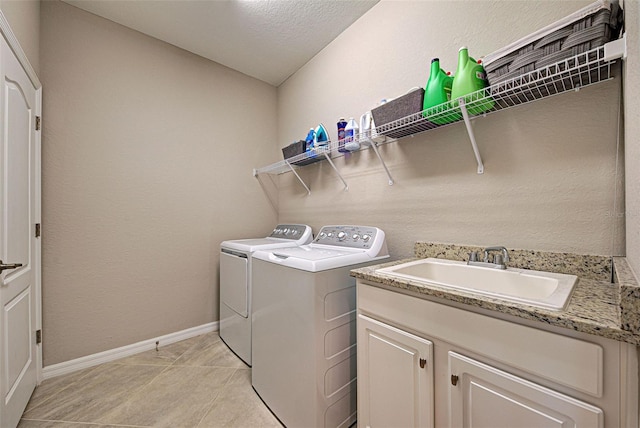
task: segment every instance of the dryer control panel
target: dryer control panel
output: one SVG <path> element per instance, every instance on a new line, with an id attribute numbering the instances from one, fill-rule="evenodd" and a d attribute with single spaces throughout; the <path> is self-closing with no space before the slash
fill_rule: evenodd
<path id="1" fill-rule="evenodd" d="M 377 227 L 359 226 L 323 226 L 313 242 L 317 244 L 321 244 L 344 247 L 363 249 L 371 248 L 374 242 L 379 238 L 384 239 L 384 234 Z"/>
<path id="2" fill-rule="evenodd" d="M 295 240 L 300 239 L 303 235 L 312 233 L 309 227 L 305 225 L 295 224 L 278 224 L 273 230 L 269 237 L 272 238 L 288 239 Z"/>

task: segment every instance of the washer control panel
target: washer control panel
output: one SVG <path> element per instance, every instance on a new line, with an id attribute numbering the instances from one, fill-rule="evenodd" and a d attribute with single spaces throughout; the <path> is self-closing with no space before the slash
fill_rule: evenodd
<path id="1" fill-rule="evenodd" d="M 304 234 L 308 226 L 296 224 L 280 224 L 282 225 L 277 225 L 269 236 L 271 238 L 287 239 L 296 240 L 301 238 Z"/>
<path id="2" fill-rule="evenodd" d="M 313 242 L 318 244 L 322 244 L 354 248 L 365 249 L 371 248 L 372 243 L 376 240 L 378 229 L 374 227 L 362 226 L 324 226 L 316 236 Z"/>

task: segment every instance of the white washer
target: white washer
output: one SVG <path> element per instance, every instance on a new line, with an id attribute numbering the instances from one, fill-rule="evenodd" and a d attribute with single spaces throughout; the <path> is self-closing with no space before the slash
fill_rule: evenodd
<path id="1" fill-rule="evenodd" d="M 259 239 L 246 239 L 225 241 L 221 243 L 220 266 L 220 336 L 233 352 L 237 355 L 248 365 L 252 366 L 251 353 L 251 334 L 252 278 L 251 274 L 252 254 L 259 249 L 273 249 L 291 247 L 309 243 L 313 239 L 311 226 L 294 224 L 283 224 L 277 226 L 268 237 Z"/>
<path id="2" fill-rule="evenodd" d="M 252 385 L 265 403 L 286 427 L 349 427 L 356 419 L 356 302 L 355 279 L 350 276 L 350 270 L 377 262 L 388 256 L 384 232 L 378 228 L 362 226 L 324 226 L 311 244 L 293 248 L 254 252 L 253 258 L 253 295 L 252 334 L 253 350 Z"/>

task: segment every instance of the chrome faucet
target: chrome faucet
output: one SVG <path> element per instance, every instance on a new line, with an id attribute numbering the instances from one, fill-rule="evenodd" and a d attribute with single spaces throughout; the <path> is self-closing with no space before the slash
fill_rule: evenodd
<path id="1" fill-rule="evenodd" d="M 509 262 L 509 255 L 508 251 L 505 247 L 501 246 L 496 246 L 492 247 L 487 247 L 483 252 L 483 261 L 478 261 L 478 254 L 476 251 L 469 253 L 469 261 L 466 263 L 469 265 L 493 268 L 498 269 L 507 269 L 506 263 Z M 495 254 L 491 262 L 489 257 L 491 252 L 500 252 L 499 254 Z"/>

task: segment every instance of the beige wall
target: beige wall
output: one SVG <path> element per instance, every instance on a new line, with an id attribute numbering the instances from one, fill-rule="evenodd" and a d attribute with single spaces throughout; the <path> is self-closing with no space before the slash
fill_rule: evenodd
<path id="1" fill-rule="evenodd" d="M 10 24 L 11 28 L 19 42 L 35 72 L 39 75 L 39 43 L 40 21 L 40 0 L 0 0 L 0 8 Z"/>
<path id="2" fill-rule="evenodd" d="M 252 174 L 252 168 L 275 160 L 271 143 L 276 137 L 276 88 L 61 2 L 42 2 L 41 52 L 41 76 L 43 83 L 43 279 L 44 365 L 49 365 L 218 320 L 218 253 L 221 240 L 266 235 L 275 223 L 277 214 Z"/>
<path id="3" fill-rule="evenodd" d="M 430 57 L 439 56 L 446 69 L 455 70 L 457 47 L 468 44 L 472 55 L 486 54 L 591 2 L 381 2 L 278 89 L 277 115 L 275 88 L 59 2 L 42 2 L 42 33 L 37 37 L 36 1 L 22 2 L 0 1 L 3 10 L 44 85 L 43 176 L 43 223 L 45 366 L 217 320 L 218 290 L 217 253 L 220 240 L 264 235 L 276 220 L 306 222 L 316 227 L 332 223 L 362 223 L 382 226 L 388 233 L 393 257 L 409 256 L 415 239 L 621 255 L 624 251 L 624 225 L 618 212 L 624 196 L 613 197 L 616 189 L 616 129 L 620 79 L 580 91 L 492 115 L 473 122 L 487 172 L 476 176 L 473 154 L 461 124 L 381 147 L 397 184 L 388 187 L 382 168 L 369 150 L 337 161 L 350 186 L 348 193 L 325 163 L 300 170 L 313 189 L 309 197 L 289 173 L 279 177 L 279 195 L 272 192 L 269 180 L 255 181 L 250 169 L 276 160 L 282 146 L 305 135 L 309 127 L 323 121 L 335 138 L 335 118 L 361 115 L 381 98 L 395 96 L 426 82 Z M 640 222 L 638 162 L 637 125 L 627 119 L 626 239 L 630 263 L 640 273 Z M 625 91 L 627 117 L 637 110 L 638 70 L 629 57 Z M 638 21 L 637 2 L 628 6 L 627 17 Z M 637 50 L 637 25 L 630 33 L 630 48 Z"/>
<path id="4" fill-rule="evenodd" d="M 637 0 L 625 1 L 625 16 L 627 27 L 628 56 L 625 69 L 625 137 L 626 189 L 626 225 L 627 257 L 636 275 L 640 275 L 640 123 L 638 119 L 640 108 L 640 19 L 639 4 Z"/>
<path id="5" fill-rule="evenodd" d="M 620 97 L 620 78 L 592 87 L 474 120 L 474 130 L 485 165 L 485 175 L 477 175 L 474 156 L 463 124 L 458 124 L 383 146 L 381 151 L 397 184 L 388 187 L 385 174 L 370 149 L 335 161 L 350 186 L 347 192 L 326 162 L 303 168 L 300 173 L 311 185 L 310 197 L 291 174 L 280 175 L 279 221 L 307 222 L 316 228 L 330 223 L 377 225 L 387 231 L 392 257 L 411 257 L 414 240 L 490 245 L 608 255 L 624 253 L 624 223 L 616 214 L 624 200 L 622 171 L 619 167 L 616 186 L 618 112 Z M 426 84 L 431 57 L 440 57 L 442 67 L 455 72 L 458 47 L 468 45 L 472 57 L 489 53 L 592 2 L 557 1 L 541 2 L 502 1 L 482 2 L 414 1 L 395 2 L 383 0 L 278 88 L 278 147 L 303 137 L 309 128 L 323 121 L 334 139 L 336 118 L 358 116 L 384 98 L 398 96 L 413 87 Z"/>

